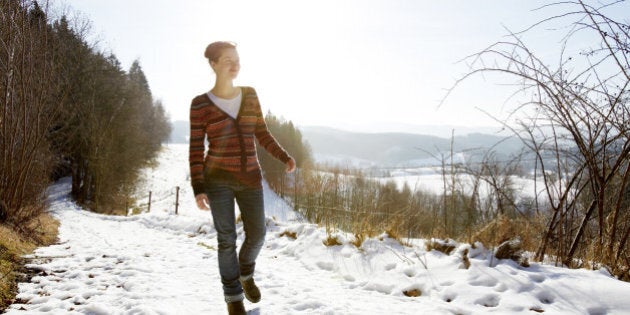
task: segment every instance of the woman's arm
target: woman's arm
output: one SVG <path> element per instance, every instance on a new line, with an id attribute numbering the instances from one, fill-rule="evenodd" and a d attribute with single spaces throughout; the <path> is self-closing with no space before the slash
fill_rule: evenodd
<path id="1" fill-rule="evenodd" d="M 190 127 L 189 150 L 189 159 L 191 182 L 195 196 L 205 193 L 204 188 L 204 144 L 205 136 L 203 114 L 205 105 L 197 96 L 192 102 L 190 112 Z"/>

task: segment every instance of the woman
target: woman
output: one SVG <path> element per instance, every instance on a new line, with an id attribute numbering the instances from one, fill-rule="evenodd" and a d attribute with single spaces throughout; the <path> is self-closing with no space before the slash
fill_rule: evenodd
<path id="1" fill-rule="evenodd" d="M 207 46 L 205 55 L 216 76 L 215 85 L 210 91 L 196 97 L 192 101 L 190 112 L 190 120 L 191 126 L 189 156 L 191 179 L 197 205 L 200 209 L 211 211 L 218 238 L 218 258 L 220 274 L 229 314 L 246 314 L 243 302 L 243 292 L 248 300 L 255 303 L 260 300 L 261 294 L 253 279 L 256 259 L 263 245 L 265 234 L 265 220 L 263 200 L 261 169 L 256 154 L 255 139 L 273 156 L 287 165 L 286 172 L 293 172 L 296 167 L 295 160 L 280 146 L 267 129 L 255 90 L 250 87 L 234 87 L 233 82 L 240 70 L 239 56 L 235 44 L 228 42 L 214 42 Z M 237 256 L 234 200 L 238 203 L 245 233 L 245 238 Z M 204 155 L 204 140 L 209 142 L 207 154 Z"/>

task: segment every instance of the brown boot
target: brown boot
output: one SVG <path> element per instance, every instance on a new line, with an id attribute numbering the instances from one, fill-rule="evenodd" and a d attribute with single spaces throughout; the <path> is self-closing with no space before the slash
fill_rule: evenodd
<path id="1" fill-rule="evenodd" d="M 261 294 L 259 289 L 255 283 L 253 278 L 254 277 L 250 275 L 249 277 L 241 277 L 240 281 L 244 292 L 244 294 L 247 299 L 248 300 L 253 303 L 258 303 L 261 299 Z"/>
<path id="2" fill-rule="evenodd" d="M 233 302 L 227 303 L 228 313 L 230 315 L 246 315 L 247 313 L 244 307 L 243 301 L 236 301 L 238 302 Z"/>

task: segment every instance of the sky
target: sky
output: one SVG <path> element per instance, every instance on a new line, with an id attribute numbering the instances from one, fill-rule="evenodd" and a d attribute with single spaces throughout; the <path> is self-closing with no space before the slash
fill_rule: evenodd
<path id="1" fill-rule="evenodd" d="M 570 269 L 553 266 L 552 262 L 530 262 L 530 267 L 523 267 L 511 260 L 494 258 L 491 245 L 450 242 L 456 247 L 449 255 L 433 250 L 428 252 L 424 245 L 429 240 L 409 239 L 406 246 L 384 234 L 365 239 L 358 248 L 351 233 L 332 231 L 330 235 L 336 237 L 341 245 L 324 247 L 323 242 L 328 236 L 325 227 L 305 222 L 288 204 L 265 185 L 264 191 L 267 231 L 265 244 L 256 262 L 255 280 L 262 293 L 262 300 L 256 304 L 244 302 L 249 315 L 274 314 L 318 314 L 341 315 L 366 314 L 563 314 L 572 315 L 627 314 L 630 307 L 630 283 L 616 280 L 604 270 Z M 151 212 L 128 216 L 109 216 L 83 210 L 70 199 L 71 182 L 66 179 L 54 184 L 48 192 L 51 212 L 60 222 L 58 244 L 37 249 L 29 257 L 28 267 L 37 272 L 29 283 L 19 283 L 17 302 L 7 309 L 7 315 L 34 314 L 226 314 L 217 262 L 217 240 L 210 213 L 196 209 L 187 176 L 187 144 L 166 146 L 159 157 L 157 165 L 146 170 L 146 182 L 138 189 L 142 198 L 148 190 L 153 190 Z M 181 186 L 179 214 L 174 215 L 175 185 Z M 242 244 L 244 235 L 241 223 L 237 223 L 237 246 Z M 463 262 L 464 251 L 468 251 L 470 265 L 467 269 Z M 405 296 L 412 292 L 419 296 Z"/>
<path id="2" fill-rule="evenodd" d="M 405 131 L 419 125 L 498 126 L 494 118 L 504 118 L 519 98 L 507 100 L 514 90 L 514 86 L 505 86 L 506 80 L 486 77 L 474 77 L 460 85 L 446 98 L 447 91 L 469 70 L 463 59 L 504 38 L 508 31 L 519 31 L 546 17 L 558 13 L 561 8 L 536 9 L 549 2 L 540 0 L 444 1 L 386 0 L 271 0 L 267 1 L 137 0 L 56 0 L 57 11 L 92 22 L 88 38 L 100 49 L 113 52 L 127 70 L 134 60 L 139 59 L 155 98 L 162 101 L 172 120 L 188 120 L 190 99 L 211 89 L 214 83 L 214 75 L 203 55 L 206 46 L 215 40 L 236 41 L 241 60 L 241 72 L 235 83 L 256 88 L 264 111 L 270 111 L 299 125 L 320 125 L 367 131 Z M 527 33 L 527 43 L 543 56 L 556 56 L 560 50 L 557 40 L 548 37 L 543 28 Z"/>

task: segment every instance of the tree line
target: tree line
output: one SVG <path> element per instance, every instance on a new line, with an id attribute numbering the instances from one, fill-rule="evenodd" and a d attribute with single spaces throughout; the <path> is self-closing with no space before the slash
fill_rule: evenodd
<path id="1" fill-rule="evenodd" d="M 0 0 L 0 223 L 8 224 L 19 230 L 45 210 L 46 189 L 52 181 L 67 176 L 72 177 L 72 196 L 82 205 L 94 211 L 115 214 L 125 209 L 125 203 L 133 193 L 140 169 L 156 157 L 162 142 L 169 138 L 171 127 L 168 117 L 160 101 L 154 99 L 139 61 L 135 61 L 128 71 L 124 70 L 114 54 L 102 52 L 87 42 L 85 27 L 80 27 L 82 21 L 72 21 L 65 15 L 53 21 L 37 2 L 18 0 Z"/>

